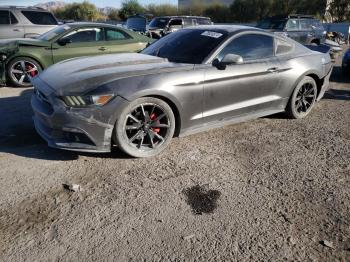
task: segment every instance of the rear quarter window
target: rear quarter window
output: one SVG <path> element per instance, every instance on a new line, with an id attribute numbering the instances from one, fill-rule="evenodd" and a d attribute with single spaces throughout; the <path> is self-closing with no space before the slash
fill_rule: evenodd
<path id="1" fill-rule="evenodd" d="M 292 52 L 294 47 L 293 46 L 292 44 L 284 40 L 276 38 L 275 43 L 275 52 L 277 56 L 287 54 Z"/>
<path id="2" fill-rule="evenodd" d="M 55 18 L 51 13 L 47 12 L 28 11 L 22 11 L 22 13 L 31 23 L 39 25 L 57 25 L 57 22 Z"/>

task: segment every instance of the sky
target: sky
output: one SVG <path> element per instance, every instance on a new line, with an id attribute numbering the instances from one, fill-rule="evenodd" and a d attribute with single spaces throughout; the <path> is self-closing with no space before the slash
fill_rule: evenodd
<path id="1" fill-rule="evenodd" d="M 39 3 L 43 3 L 51 1 L 52 0 L 0 0 L 0 5 L 14 5 L 27 6 L 34 5 Z M 94 4 L 98 7 L 105 7 L 107 6 L 112 7 L 116 7 L 116 8 L 120 7 L 121 3 L 124 0 L 87 0 L 90 2 Z M 177 4 L 177 0 L 139 0 L 139 3 L 146 5 L 151 3 L 160 4 L 164 4 L 164 3 L 168 4 L 172 4 L 176 5 Z M 62 0 L 60 1 L 69 3 L 73 2 L 83 2 L 83 0 Z"/>

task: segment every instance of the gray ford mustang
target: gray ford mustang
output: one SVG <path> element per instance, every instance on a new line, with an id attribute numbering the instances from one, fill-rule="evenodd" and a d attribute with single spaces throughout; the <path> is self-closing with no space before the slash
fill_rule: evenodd
<path id="1" fill-rule="evenodd" d="M 93 152 L 109 152 L 114 144 L 122 150 L 133 157 L 147 157 L 156 155 L 166 148 L 172 137 L 186 135 L 224 125 L 256 118 L 284 111 L 290 118 L 301 118 L 309 114 L 316 102 L 321 99 L 328 87 L 332 66 L 329 54 L 312 51 L 290 39 L 254 28 L 239 26 L 203 26 L 178 31 L 155 42 L 138 54 L 120 54 L 70 59 L 52 66 L 33 79 L 34 91 L 31 102 L 34 112 L 34 121 L 37 132 L 48 142 L 49 146 L 62 149 Z"/>

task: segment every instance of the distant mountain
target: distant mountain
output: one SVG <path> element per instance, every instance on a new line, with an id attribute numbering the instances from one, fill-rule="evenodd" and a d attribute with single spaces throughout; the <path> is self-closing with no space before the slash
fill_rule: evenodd
<path id="1" fill-rule="evenodd" d="M 35 7 L 43 8 L 44 9 L 48 10 L 52 10 L 63 7 L 68 3 L 66 3 L 62 1 L 48 1 L 50 2 L 36 4 Z"/>

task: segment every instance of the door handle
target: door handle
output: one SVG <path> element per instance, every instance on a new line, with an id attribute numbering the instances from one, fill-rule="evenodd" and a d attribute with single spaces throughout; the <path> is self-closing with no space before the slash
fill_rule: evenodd
<path id="1" fill-rule="evenodd" d="M 273 67 L 268 69 L 267 68 L 267 72 L 271 73 L 275 73 L 278 72 L 278 67 Z"/>
<path id="2" fill-rule="evenodd" d="M 108 49 L 105 47 L 100 47 L 98 50 L 102 51 L 106 51 Z"/>
<path id="3" fill-rule="evenodd" d="M 13 31 L 14 31 L 18 32 L 22 30 L 18 29 L 13 29 Z"/>

